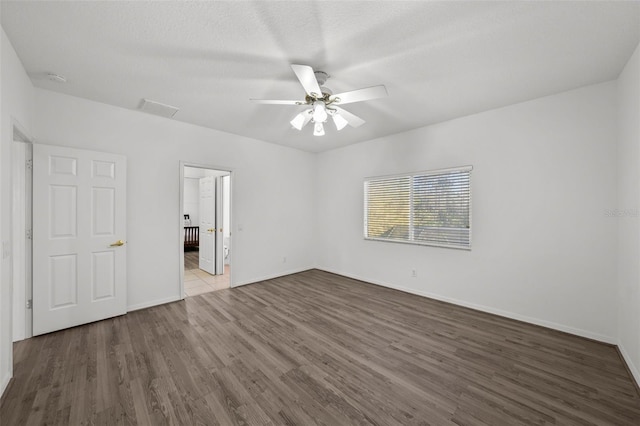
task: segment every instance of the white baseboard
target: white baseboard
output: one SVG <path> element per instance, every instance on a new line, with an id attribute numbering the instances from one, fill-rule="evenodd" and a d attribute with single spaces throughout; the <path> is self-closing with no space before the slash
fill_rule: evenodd
<path id="1" fill-rule="evenodd" d="M 635 381 L 640 389 L 640 372 L 625 349 L 623 345 L 619 343 L 617 346 L 623 358 L 633 377 Z"/>
<path id="2" fill-rule="evenodd" d="M 500 316 L 525 322 L 583 337 L 609 344 L 616 345 L 618 342 L 616 338 L 548 321 L 522 315 L 515 313 L 447 297 L 432 293 L 412 289 L 362 277 L 326 268 L 318 267 L 317 269 L 369 283 L 433 299 L 445 302 Z"/>
<path id="3" fill-rule="evenodd" d="M 10 381 L 12 376 L 11 372 L 5 372 L 5 374 L 1 382 L 0 383 L 0 397 L 2 396 L 8 385 Z"/>
<path id="4" fill-rule="evenodd" d="M 177 301 L 182 300 L 179 296 L 173 296 L 166 298 L 162 299 L 158 299 L 151 301 L 141 303 L 127 306 L 127 311 L 130 312 L 147 308 L 160 305 Z"/>
<path id="5" fill-rule="evenodd" d="M 230 287 L 234 288 L 245 285 L 252 284 L 263 281 L 277 278 L 298 273 L 314 269 L 317 269 L 314 267 L 306 267 L 302 268 L 294 269 L 274 274 L 256 278 L 253 278 L 235 283 Z"/>

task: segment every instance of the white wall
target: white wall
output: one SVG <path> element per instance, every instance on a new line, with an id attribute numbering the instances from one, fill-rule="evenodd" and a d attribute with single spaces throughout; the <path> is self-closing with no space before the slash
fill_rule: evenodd
<path id="1" fill-rule="evenodd" d="M 640 219 L 638 211 L 640 205 L 640 45 L 625 67 L 617 82 L 618 120 L 618 207 L 620 214 L 618 218 L 618 269 L 619 291 L 618 309 L 619 347 L 638 383 L 640 382 Z"/>
<path id="2" fill-rule="evenodd" d="M 24 132 L 31 133 L 33 118 L 34 89 L 3 29 L 0 36 L 1 40 L 0 55 L 1 62 L 0 81 L 1 110 L 0 119 L 0 241 L 8 243 L 11 239 L 11 154 L 14 124 L 20 127 Z M 11 257 L 2 258 L 0 265 L 0 395 L 6 386 L 12 374 L 12 304 Z"/>
<path id="3" fill-rule="evenodd" d="M 128 110 L 36 88 L 36 124 L 35 135 L 39 142 L 122 154 L 128 157 L 127 213 L 128 227 L 128 304 L 131 310 L 179 298 L 179 247 L 182 237 L 179 221 L 179 160 L 195 164 L 208 164 L 233 171 L 234 257 L 233 286 L 314 267 L 314 247 L 311 243 L 313 233 L 308 218 L 313 215 L 312 203 L 315 174 L 315 156 L 310 153 Z M 287 263 L 281 262 L 286 255 Z"/>
<path id="4" fill-rule="evenodd" d="M 604 210 L 616 207 L 616 152 L 615 81 L 575 90 L 410 131 L 323 153 L 318 156 L 318 215 L 319 267 L 326 270 L 540 324 L 613 343 L 616 333 L 616 221 L 605 216 Z M 472 164 L 473 218 L 473 250 L 468 251 L 363 240 L 363 178 L 373 176 L 443 168 Z M 416 268 L 417 278 L 410 277 L 410 270 Z"/>

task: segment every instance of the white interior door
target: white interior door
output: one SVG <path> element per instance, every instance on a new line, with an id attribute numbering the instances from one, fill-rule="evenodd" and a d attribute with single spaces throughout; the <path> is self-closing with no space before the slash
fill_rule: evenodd
<path id="1" fill-rule="evenodd" d="M 126 273 L 126 158 L 118 155 L 54 146 L 33 144 L 33 334 L 38 335 L 119 315 L 126 313 L 127 288 Z"/>
<path id="2" fill-rule="evenodd" d="M 200 199 L 199 208 L 200 212 L 199 237 L 199 268 L 211 274 L 215 274 L 215 262 L 214 264 L 216 227 L 215 218 L 215 177 L 209 176 L 199 179 Z"/>
<path id="3" fill-rule="evenodd" d="M 223 207 L 224 209 L 223 200 L 223 178 L 218 176 L 215 180 L 216 193 L 215 212 L 216 223 L 215 238 L 215 247 L 216 249 L 214 254 L 215 264 L 215 273 L 220 275 L 224 274 L 224 261 L 223 238 Z"/>

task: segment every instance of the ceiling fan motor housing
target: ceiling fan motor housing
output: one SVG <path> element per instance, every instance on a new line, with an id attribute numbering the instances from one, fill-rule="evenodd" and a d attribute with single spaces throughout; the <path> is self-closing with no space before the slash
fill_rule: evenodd
<path id="1" fill-rule="evenodd" d="M 316 98 L 319 100 L 323 100 L 327 102 L 330 95 L 334 93 L 328 88 L 324 87 L 324 85 L 330 76 L 326 72 L 322 71 L 314 71 L 314 74 L 322 93 L 321 92 L 322 97 Z"/>
<path id="2" fill-rule="evenodd" d="M 320 87 L 320 88 L 322 92 L 322 96 L 320 97 L 312 97 L 308 95 L 305 96 L 305 102 L 301 104 L 307 103 L 305 104 L 312 104 L 316 101 L 322 101 L 326 103 L 324 104 L 329 104 L 333 102 L 333 100 L 329 98 L 332 96 L 332 91 L 329 89 L 325 87 Z"/>
<path id="3" fill-rule="evenodd" d="M 319 85 L 319 86 L 323 86 L 326 82 L 329 77 L 330 77 L 326 72 L 322 71 L 314 71 L 314 74 Z"/>

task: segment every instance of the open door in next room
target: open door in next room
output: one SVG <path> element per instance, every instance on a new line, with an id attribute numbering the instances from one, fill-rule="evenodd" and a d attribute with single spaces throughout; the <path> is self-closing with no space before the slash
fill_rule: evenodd
<path id="1" fill-rule="evenodd" d="M 231 177 L 230 172 L 208 168 L 183 165 L 182 199 L 183 235 L 182 249 L 184 253 L 184 263 L 183 284 L 185 297 L 193 296 L 230 287 L 231 250 L 230 243 L 230 197 Z"/>

